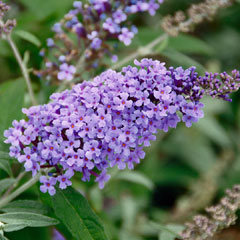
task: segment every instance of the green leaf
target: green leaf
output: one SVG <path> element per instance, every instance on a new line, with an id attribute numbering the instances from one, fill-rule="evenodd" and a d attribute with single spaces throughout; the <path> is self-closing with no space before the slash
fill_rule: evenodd
<path id="1" fill-rule="evenodd" d="M 30 59 L 30 52 L 29 51 L 25 51 L 24 53 L 23 60 L 24 64 L 27 66 Z"/>
<path id="2" fill-rule="evenodd" d="M 0 151 L 0 159 L 9 160 L 13 158 L 10 157 L 8 152 Z"/>
<path id="3" fill-rule="evenodd" d="M 4 227 L 4 231 L 7 232 L 17 231 L 22 229 L 28 226 L 24 224 L 6 224 Z"/>
<path id="4" fill-rule="evenodd" d="M 57 189 L 56 194 L 52 198 L 52 203 L 56 216 L 65 224 L 76 240 L 106 240 L 107 238 L 104 231 L 104 228 L 98 216 L 93 212 L 88 203 L 86 199 L 78 192 L 70 187 L 65 190 Z"/>
<path id="5" fill-rule="evenodd" d="M 9 127 L 14 119 L 18 120 L 22 118 L 22 112 L 21 110 L 23 106 L 24 98 L 24 94 L 25 84 L 22 78 L 14 81 L 6 82 L 0 85 L 0 134 L 1 138 L 3 135 L 3 131 Z"/>
<path id="6" fill-rule="evenodd" d="M 61 18 L 66 12 L 66 8 L 67 9 L 71 8 L 72 2 L 68 0 L 55 1 L 57 0 L 50 0 L 46 1 L 38 0 L 31 1 L 27 0 L 21 0 L 21 3 L 27 8 L 27 12 L 30 13 L 31 13 L 31 17 L 36 19 L 37 20 L 42 20 L 47 17 L 52 15 L 53 16 Z"/>
<path id="7" fill-rule="evenodd" d="M 167 36 L 160 44 L 155 47 L 157 48 L 155 48 L 153 53 L 160 53 L 168 47 L 169 43 L 169 37 Z"/>
<path id="8" fill-rule="evenodd" d="M 144 27 L 140 28 L 138 33 L 134 39 L 132 45 L 131 43 L 131 48 L 133 43 L 134 46 L 135 42 L 138 42 L 138 45 L 141 46 L 145 45 L 151 42 L 156 38 L 160 36 L 165 33 L 159 28 L 155 28 Z"/>
<path id="9" fill-rule="evenodd" d="M 10 157 L 8 152 L 2 151 L 0 149 L 0 169 L 3 169 L 7 174 L 8 172 L 8 175 L 12 177 L 13 175 L 10 164 L 11 164 L 14 159 Z M 1 143 L 0 145 L 1 147 Z"/>
<path id="10" fill-rule="evenodd" d="M 100 187 L 96 186 L 92 188 L 91 188 L 89 193 L 90 199 L 91 204 L 97 212 L 100 212 L 102 210 L 103 204 L 103 192 L 98 188 Z"/>
<path id="11" fill-rule="evenodd" d="M 0 56 L 9 57 L 11 54 L 11 47 L 10 49 L 9 45 L 7 41 L 0 41 Z"/>
<path id="12" fill-rule="evenodd" d="M 15 30 L 14 33 L 15 34 L 19 36 L 21 38 L 37 46 L 38 47 L 42 46 L 41 45 L 41 42 L 36 36 L 29 32 L 22 30 Z"/>
<path id="13" fill-rule="evenodd" d="M 216 160 L 215 154 L 210 144 L 208 139 L 198 132 L 194 128 L 197 123 L 190 129 L 184 127 L 180 128 L 176 131 L 165 141 L 159 147 L 167 152 L 168 154 L 176 156 L 193 168 L 199 172 L 204 173 L 210 168 L 211 168 Z"/>
<path id="14" fill-rule="evenodd" d="M 179 233 L 185 228 L 181 225 L 171 224 L 167 224 L 169 225 L 163 226 L 159 225 L 159 227 L 161 230 L 160 234 L 159 235 L 159 240 L 175 240 L 176 238 L 181 239 L 179 235 Z"/>
<path id="15" fill-rule="evenodd" d="M 9 240 L 1 234 L 1 230 L 0 232 L 0 240 Z"/>
<path id="16" fill-rule="evenodd" d="M 9 161 L 3 159 L 2 160 L 0 156 L 0 169 L 4 170 L 8 175 L 12 176 L 12 173 Z"/>
<path id="17" fill-rule="evenodd" d="M 192 58 L 186 55 L 175 50 L 171 49 L 168 48 L 162 52 L 162 55 L 165 56 L 171 60 L 175 63 L 185 68 L 192 67 L 190 66 L 194 66 L 196 67 L 198 72 L 200 72 L 200 74 L 204 74 L 206 70 L 203 65 L 198 62 Z"/>
<path id="18" fill-rule="evenodd" d="M 209 116 L 205 117 L 198 122 L 195 126 L 204 134 L 216 143 L 224 147 L 225 146 L 229 146 L 231 143 L 230 139 L 227 133 L 223 127 L 217 122 L 215 118 L 208 115 Z"/>
<path id="19" fill-rule="evenodd" d="M 8 204 L 1 209 L 1 211 L 6 212 L 28 212 L 42 214 L 47 214 L 48 210 L 48 209 L 46 206 L 39 202 L 31 200 L 16 200 L 18 201 L 14 201 Z"/>
<path id="20" fill-rule="evenodd" d="M 12 178 L 7 178 L 0 181 L 0 194 L 1 194 L 6 190 L 13 184 L 14 184 L 16 180 Z"/>
<path id="21" fill-rule="evenodd" d="M 229 106 L 227 102 L 226 101 L 222 101 L 218 99 L 208 98 L 204 98 L 202 102 L 205 104 L 204 109 L 205 115 L 212 114 L 210 115 L 217 114 L 226 113 L 226 110 L 227 112 Z"/>
<path id="22" fill-rule="evenodd" d="M 40 214 L 23 212 L 19 212 L 15 213 L 8 213 L 0 214 L 0 221 L 1 221 L 8 224 L 20 224 L 25 225 L 29 227 L 41 227 L 55 225 L 59 223 L 56 219 L 45 216 Z"/>
<path id="23" fill-rule="evenodd" d="M 139 204 L 137 200 L 130 196 L 122 196 L 120 202 L 121 211 L 122 219 L 122 228 L 125 229 L 132 229 L 135 227 L 137 214 L 139 211 Z"/>
<path id="24" fill-rule="evenodd" d="M 212 55 L 214 52 L 213 48 L 207 44 L 207 43 L 202 40 L 192 36 L 184 34 L 181 34 L 177 37 L 173 37 L 169 38 L 169 48 L 175 49 L 175 50 L 183 53 L 192 54 L 197 54 Z"/>
<path id="25" fill-rule="evenodd" d="M 122 180 L 130 181 L 131 182 L 143 185 L 144 186 L 150 190 L 152 190 L 154 186 L 154 183 L 146 176 L 139 172 L 135 171 L 122 171 L 124 172 L 120 172 L 116 175 L 115 179 Z"/>

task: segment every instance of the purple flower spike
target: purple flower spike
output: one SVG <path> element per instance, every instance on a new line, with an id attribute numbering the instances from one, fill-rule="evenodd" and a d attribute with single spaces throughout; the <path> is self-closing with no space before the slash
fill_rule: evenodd
<path id="1" fill-rule="evenodd" d="M 157 129 L 166 132 L 171 128 L 176 128 L 180 121 L 184 122 L 187 127 L 191 126 L 205 115 L 202 110 L 204 106 L 201 102 L 203 95 L 208 95 L 222 99 L 229 100 L 228 94 L 239 88 L 240 76 L 239 71 L 233 71 L 231 76 L 226 73 L 219 74 L 207 74 L 203 77 L 198 76 L 194 67 L 185 70 L 180 67 L 175 69 L 171 67 L 167 69 L 164 63 L 150 59 L 142 59 L 141 61 L 135 60 L 135 67 L 129 66 L 123 68 L 121 72 L 109 70 L 96 77 L 93 81 L 88 81 L 75 85 L 73 89 L 54 94 L 50 97 L 52 101 L 44 105 L 31 107 L 30 109 L 23 109 L 23 113 L 27 115 L 28 121 L 13 121 L 13 127 L 4 132 L 5 142 L 10 144 L 10 156 L 17 158 L 19 162 L 24 164 L 25 169 L 35 175 L 42 168 L 55 168 L 54 174 L 50 177 L 43 176 L 39 179 L 42 184 L 40 188 L 41 192 L 47 192 L 51 195 L 55 194 L 55 188 L 56 182 L 62 190 L 71 185 L 71 179 L 76 172 L 80 172 L 83 181 L 88 181 L 93 177 L 102 189 L 110 177 L 107 173 L 109 168 L 116 166 L 121 170 L 126 168 L 133 169 L 145 155 L 143 148 L 149 146 L 156 138 Z M 71 79 L 75 69 L 63 62 L 59 73 L 62 79 Z"/>

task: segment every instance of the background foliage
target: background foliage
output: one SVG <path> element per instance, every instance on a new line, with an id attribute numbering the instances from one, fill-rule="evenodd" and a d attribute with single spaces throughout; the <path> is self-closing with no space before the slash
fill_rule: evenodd
<path id="1" fill-rule="evenodd" d="M 68 240 L 75 239 L 91 239 L 95 232 L 89 232 L 84 238 L 76 230 L 89 224 L 96 224 L 100 230 L 96 239 L 105 239 L 102 224 L 109 239 L 124 240 L 170 240 L 176 237 L 174 233 L 180 231 L 184 222 L 190 219 L 193 214 L 214 203 L 222 196 L 225 189 L 240 181 L 240 93 L 232 94 L 233 102 L 229 103 L 205 98 L 205 118 L 189 129 L 182 125 L 166 134 L 159 133 L 158 139 L 150 148 L 146 149 L 147 155 L 140 165 L 132 172 L 113 169 L 111 181 L 100 191 L 94 182 L 83 183 L 76 177 L 73 183 L 73 187 L 82 192 L 95 212 L 101 219 L 94 223 L 90 222 L 91 216 L 85 216 L 83 210 L 86 206 L 79 206 L 78 202 L 82 195 L 70 188 L 68 193 L 73 197 L 72 202 L 64 201 L 64 193 L 58 192 L 61 197 L 51 199 L 48 195 L 40 193 L 39 188 L 37 184 L 17 198 L 35 200 L 28 202 L 16 202 L 0 210 L 7 214 L 4 219 L 13 219 L 19 208 L 29 217 L 30 221 L 24 216 L 25 222 L 10 221 L 18 229 L 28 226 L 32 226 L 18 231 L 10 232 L 5 235 L 10 239 L 41 240 L 53 239 L 53 227 L 46 227 L 58 219 L 63 222 L 55 226 Z M 240 37 L 240 3 L 236 3 L 232 7 L 222 10 L 213 21 L 202 24 L 191 34 L 182 34 L 176 38 L 170 37 L 159 45 L 154 53 L 148 56 L 166 62 L 167 66 L 176 66 L 181 65 L 186 68 L 194 64 L 202 74 L 206 70 L 214 72 L 229 71 L 235 68 L 239 69 L 240 55 L 239 47 Z M 45 39 L 52 36 L 51 27 L 72 7 L 72 1 L 66 0 L 50 0 L 46 1 L 38 0 L 7 1 L 12 7 L 11 16 L 17 19 L 17 27 L 13 36 L 25 60 L 30 68 L 41 68 L 42 60 L 39 54 L 39 47 L 45 46 Z M 3 143 L 3 130 L 10 126 L 12 119 L 22 119 L 21 107 L 30 106 L 30 99 L 25 93 L 25 83 L 19 78 L 21 74 L 10 49 L 5 41 L 1 39 L 0 44 L 0 146 L 0 194 L 6 190 L 8 186 L 12 184 L 21 167 L 17 162 L 7 156 L 8 146 Z M 187 8 L 192 3 L 201 2 L 196 0 L 167 0 L 155 17 L 142 14 L 135 16 L 132 20 L 139 28 L 139 33 L 130 47 L 119 44 L 116 52 L 121 58 L 134 51 L 139 47 L 148 43 L 162 33 L 160 26 L 162 16 L 173 13 L 177 10 Z M 37 98 L 40 103 L 46 103 L 49 96 L 55 89 L 32 75 L 34 91 L 38 92 Z M 229 234 L 226 239 L 240 239 L 240 227 L 238 223 L 216 238 L 225 240 L 224 235 Z M 27 31 L 37 36 L 31 42 L 24 40 L 24 34 L 21 30 Z M 77 209 L 71 223 L 71 208 Z M 69 221 L 62 216 L 67 210 Z M 73 219 L 84 219 L 77 225 Z M 26 175 L 20 182 L 24 182 L 30 175 Z M 41 223 L 41 218 L 49 218 L 46 220 Z"/>

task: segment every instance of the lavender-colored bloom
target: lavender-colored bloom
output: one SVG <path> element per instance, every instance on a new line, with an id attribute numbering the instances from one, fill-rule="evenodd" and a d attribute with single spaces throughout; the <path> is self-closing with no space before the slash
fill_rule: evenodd
<path id="1" fill-rule="evenodd" d="M 191 127 L 193 122 L 197 122 L 198 120 L 198 118 L 188 115 L 184 115 L 182 118 L 182 121 L 185 122 L 186 127 Z"/>
<path id="2" fill-rule="evenodd" d="M 127 15 L 121 10 L 117 10 L 117 11 L 113 13 L 113 18 L 115 22 L 115 23 L 119 24 L 127 19 Z"/>
<path id="3" fill-rule="evenodd" d="M 121 93 L 119 97 L 115 97 L 114 96 L 113 101 L 115 105 L 114 108 L 121 111 L 124 110 L 125 107 L 130 108 L 132 105 L 132 100 L 128 100 L 129 95 L 126 93 Z"/>
<path id="4" fill-rule="evenodd" d="M 110 177 L 111 176 L 107 174 L 106 170 L 105 170 L 96 178 L 96 182 L 100 183 L 99 184 L 99 188 L 101 189 L 105 188 L 104 187 L 105 182 L 109 181 Z"/>
<path id="5" fill-rule="evenodd" d="M 47 41 L 47 46 L 50 47 L 54 47 L 55 45 L 54 40 L 52 38 L 48 38 Z"/>
<path id="6" fill-rule="evenodd" d="M 72 184 L 73 183 L 69 180 L 74 174 L 74 172 L 73 171 L 69 169 L 64 175 L 58 176 L 59 186 L 59 188 L 64 189 L 68 188 L 67 187 L 67 186 L 71 186 Z"/>
<path id="7" fill-rule="evenodd" d="M 62 33 L 63 32 L 61 23 L 55 23 L 52 29 L 55 33 Z"/>
<path id="8" fill-rule="evenodd" d="M 113 55 L 111 59 L 113 63 L 117 62 L 118 60 L 118 56 L 117 55 Z"/>
<path id="9" fill-rule="evenodd" d="M 66 58 L 64 55 L 60 55 L 62 56 L 59 56 L 58 60 L 61 62 L 63 62 L 67 59 Z"/>
<path id="10" fill-rule="evenodd" d="M 40 183 L 42 183 L 41 187 L 40 185 L 40 190 L 44 193 L 48 192 L 51 196 L 55 194 L 56 192 L 56 188 L 55 190 L 54 186 L 56 183 L 56 178 L 52 177 L 49 178 L 49 179 L 45 176 L 41 176 L 40 179 Z"/>
<path id="11" fill-rule="evenodd" d="M 147 134 L 145 135 L 143 135 L 143 137 L 139 139 L 138 143 L 141 145 L 142 144 L 145 146 L 150 146 L 150 144 L 151 146 L 150 141 L 155 141 L 156 140 L 156 136 Z"/>
<path id="12" fill-rule="evenodd" d="M 148 12 L 149 12 L 151 16 L 155 15 L 157 9 L 159 9 L 159 4 L 156 3 L 155 0 L 150 0 L 148 7 Z"/>
<path id="13" fill-rule="evenodd" d="M 60 70 L 58 74 L 58 79 L 61 80 L 71 81 L 72 80 L 75 73 L 76 73 L 76 69 L 73 65 L 69 65 L 66 63 L 62 63 L 64 64 L 60 65 Z"/>
<path id="14" fill-rule="evenodd" d="M 140 92 L 139 94 L 138 99 L 135 104 L 139 107 L 143 105 L 142 104 L 146 106 L 150 103 L 149 94 L 149 92 L 145 90 L 144 92 Z"/>
<path id="15" fill-rule="evenodd" d="M 131 41 L 134 36 L 134 33 L 128 30 L 128 28 L 124 28 L 126 27 L 122 28 L 121 33 L 118 38 L 119 38 L 119 40 L 125 44 L 127 46 L 131 44 Z"/>
<path id="16" fill-rule="evenodd" d="M 158 85 L 158 90 L 155 90 L 154 92 L 154 96 L 156 99 L 160 99 L 161 98 L 162 100 L 166 100 L 170 98 L 171 87 L 169 86 L 163 87 L 165 86 L 160 85 L 159 87 Z"/>
<path id="17" fill-rule="evenodd" d="M 184 122 L 188 128 L 204 116 L 202 109 L 204 105 L 200 102 L 204 94 L 212 96 L 213 88 L 216 92 L 214 96 L 221 96 L 225 100 L 230 92 L 236 90 L 239 84 L 240 73 L 234 70 L 231 76 L 224 73 L 220 75 L 226 85 L 218 88 L 214 85 L 219 84 L 218 75 L 208 74 L 200 78 L 193 67 L 186 70 L 179 68 L 166 68 L 163 63 L 150 59 L 134 60 L 136 67 L 127 66 L 119 73 L 112 70 L 106 71 L 92 81 L 86 81 L 60 93 L 56 93 L 51 96 L 51 102 L 41 106 L 35 106 L 28 109 L 23 109 L 23 113 L 27 115 L 28 121 L 13 121 L 13 127 L 4 132 L 5 142 L 10 144 L 10 156 L 15 157 L 25 166 L 26 171 L 31 171 L 33 175 L 47 167 L 56 168 L 54 175 L 50 177 L 43 176 L 40 180 L 42 184 L 40 188 L 42 192 L 48 192 L 52 196 L 55 192 L 55 184 L 59 181 L 59 187 L 63 189 L 71 185 L 71 178 L 77 172 L 82 173 L 82 181 L 89 181 L 91 176 L 95 176 L 100 188 L 110 179 L 107 169 L 117 165 L 120 170 L 127 166 L 130 170 L 144 158 L 143 146 L 149 146 L 151 141 L 156 139 L 157 130 L 167 131 L 171 128 L 175 128 L 180 121 Z M 69 71 L 69 65 L 63 63 L 62 72 Z M 213 87 L 209 82 L 210 80 L 214 82 Z"/>
<path id="18" fill-rule="evenodd" d="M 118 26 L 113 20 L 112 18 L 107 18 L 105 22 L 103 24 L 103 29 L 107 30 L 111 33 L 113 34 L 117 32 L 119 27 Z"/>
<path id="19" fill-rule="evenodd" d="M 82 2 L 80 1 L 74 1 L 73 6 L 78 9 L 81 10 L 82 8 Z"/>
<path id="20" fill-rule="evenodd" d="M 101 47 L 102 41 L 102 40 L 98 38 L 94 38 L 92 41 L 91 45 L 90 45 L 92 49 L 96 49 L 97 50 Z"/>
<path id="21" fill-rule="evenodd" d="M 126 162 L 125 164 L 123 156 L 119 154 L 120 155 L 115 154 L 115 156 L 111 162 L 110 163 L 110 167 L 115 167 L 113 166 L 117 165 L 119 170 L 122 170 L 126 168 Z"/>
<path id="22" fill-rule="evenodd" d="M 46 62 L 45 65 L 47 68 L 51 68 L 53 65 L 53 63 L 51 62 Z"/>
<path id="23" fill-rule="evenodd" d="M 64 236 L 59 233 L 61 232 L 59 232 L 55 229 L 53 231 L 53 239 L 51 240 L 67 240 L 63 237 Z"/>
<path id="24" fill-rule="evenodd" d="M 89 34 L 87 35 L 88 39 L 92 40 L 98 36 L 98 32 L 96 31 L 92 31 L 91 34 Z"/>

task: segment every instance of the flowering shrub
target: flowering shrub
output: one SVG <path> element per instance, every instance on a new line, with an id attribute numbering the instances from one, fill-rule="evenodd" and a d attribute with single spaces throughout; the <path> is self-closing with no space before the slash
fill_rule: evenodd
<path id="1" fill-rule="evenodd" d="M 138 31 L 136 26 L 132 25 L 128 19 L 130 15 L 138 13 L 149 12 L 150 15 L 154 15 L 164 0 L 145 0 L 137 1 L 131 0 L 123 1 L 91 0 L 88 4 L 84 4 L 80 1 L 75 1 L 73 5 L 74 9 L 70 11 L 62 20 L 54 25 L 52 29 L 55 33 L 54 39 L 51 38 L 47 39 L 47 45 L 49 49 L 54 55 L 54 60 L 49 60 L 46 55 L 45 62 L 46 70 L 36 72 L 38 76 L 50 78 L 62 81 L 62 80 L 71 81 L 73 77 L 69 76 L 82 77 L 79 73 L 75 74 L 76 71 L 70 71 L 70 73 L 64 77 L 61 75 L 55 73 L 62 72 L 62 68 L 68 64 L 71 68 L 75 67 L 71 64 L 77 64 L 77 67 L 81 67 L 81 65 L 85 65 L 85 69 L 91 70 L 92 69 L 104 65 L 102 58 L 107 54 L 115 63 L 118 59 L 117 56 L 112 53 L 112 46 L 106 41 L 116 39 L 123 43 L 127 46 L 130 45 L 134 36 Z M 69 33 L 75 34 L 75 41 L 69 37 Z M 40 54 L 43 56 L 45 55 L 43 50 Z"/>
<path id="2" fill-rule="evenodd" d="M 156 139 L 155 135 L 158 129 L 167 132 L 169 128 L 175 128 L 181 120 L 189 127 L 200 118 L 204 116 L 202 109 L 204 105 L 200 101 L 204 94 L 229 100 L 228 94 L 238 89 L 240 81 L 239 71 L 233 71 L 232 77 L 224 73 L 220 75 L 220 79 L 217 78 L 218 74 L 212 74 L 206 73 L 206 77 L 199 77 L 194 67 L 185 70 L 181 68 L 167 68 L 157 60 L 144 59 L 140 62 L 135 61 L 135 65 L 139 67 L 124 67 L 120 73 L 110 70 L 103 73 L 92 81 L 76 85 L 72 90 L 67 90 L 61 93 L 56 93 L 51 96 L 52 102 L 42 106 L 36 106 L 22 110 L 28 116 L 28 121 L 21 120 L 20 122 L 14 121 L 13 128 L 5 131 L 6 143 L 11 143 L 10 156 L 17 158 L 19 162 L 24 163 L 25 169 L 35 175 L 40 168 L 46 168 L 54 167 L 56 171 L 49 179 L 43 176 L 39 179 L 42 184 L 40 188 L 43 192 L 48 191 L 52 196 L 55 192 L 54 186 L 58 181 L 60 188 L 64 189 L 71 184 L 69 179 L 77 172 L 81 172 L 83 181 L 89 180 L 91 175 L 95 176 L 100 188 L 103 188 L 104 184 L 110 177 L 107 173 L 108 168 L 117 165 L 119 169 L 124 169 L 127 165 L 129 169 L 133 169 L 145 155 L 142 148 L 150 145 L 150 141 Z"/>
<path id="3" fill-rule="evenodd" d="M 72 2 L 55 0 L 37 1 L 19 0 L 12 3 L 14 11 L 0 0 L 0 54 L 6 58 L 1 61 L 0 82 L 11 76 L 18 79 L 0 84 L 0 240 L 12 239 L 99 240 L 153 239 L 170 240 L 178 239 L 189 240 L 200 240 L 212 238 L 224 229 L 236 223 L 240 206 L 240 186 L 236 185 L 214 206 L 206 208 L 216 202 L 225 188 L 239 181 L 239 159 L 240 111 L 237 94 L 229 95 L 240 88 L 240 72 L 235 70 L 218 74 L 223 68 L 227 71 L 239 67 L 232 64 L 239 61 L 239 55 L 234 46 L 238 45 L 239 6 L 230 7 L 234 0 L 203 0 L 195 4 L 189 4 L 190 1 L 137 0 L 91 0 L 75 1 L 71 10 L 60 20 L 66 9 L 71 9 Z M 14 60 L 18 63 L 23 78 L 18 78 L 17 69 Z M 197 26 L 216 17 L 214 24 Z M 195 29 L 203 32 L 191 35 L 183 34 Z M 47 49 L 38 50 L 42 43 L 47 39 Z M 217 14 L 228 7 L 230 12 L 222 16 Z M 12 13 L 19 14 L 18 22 L 12 18 Z M 207 215 L 196 215 L 205 208 Z M 139 30 L 139 38 L 131 42 Z M 192 221 L 184 222 L 195 214 Z M 180 9 L 173 15 L 173 8 Z M 97 214 L 103 218 L 104 226 Z M 35 227 L 49 227 L 40 230 Z M 23 27 L 27 29 L 32 32 L 19 29 Z M 178 126 L 178 130 L 168 131 Z M 46 27 L 49 22 L 49 33 Z"/>

